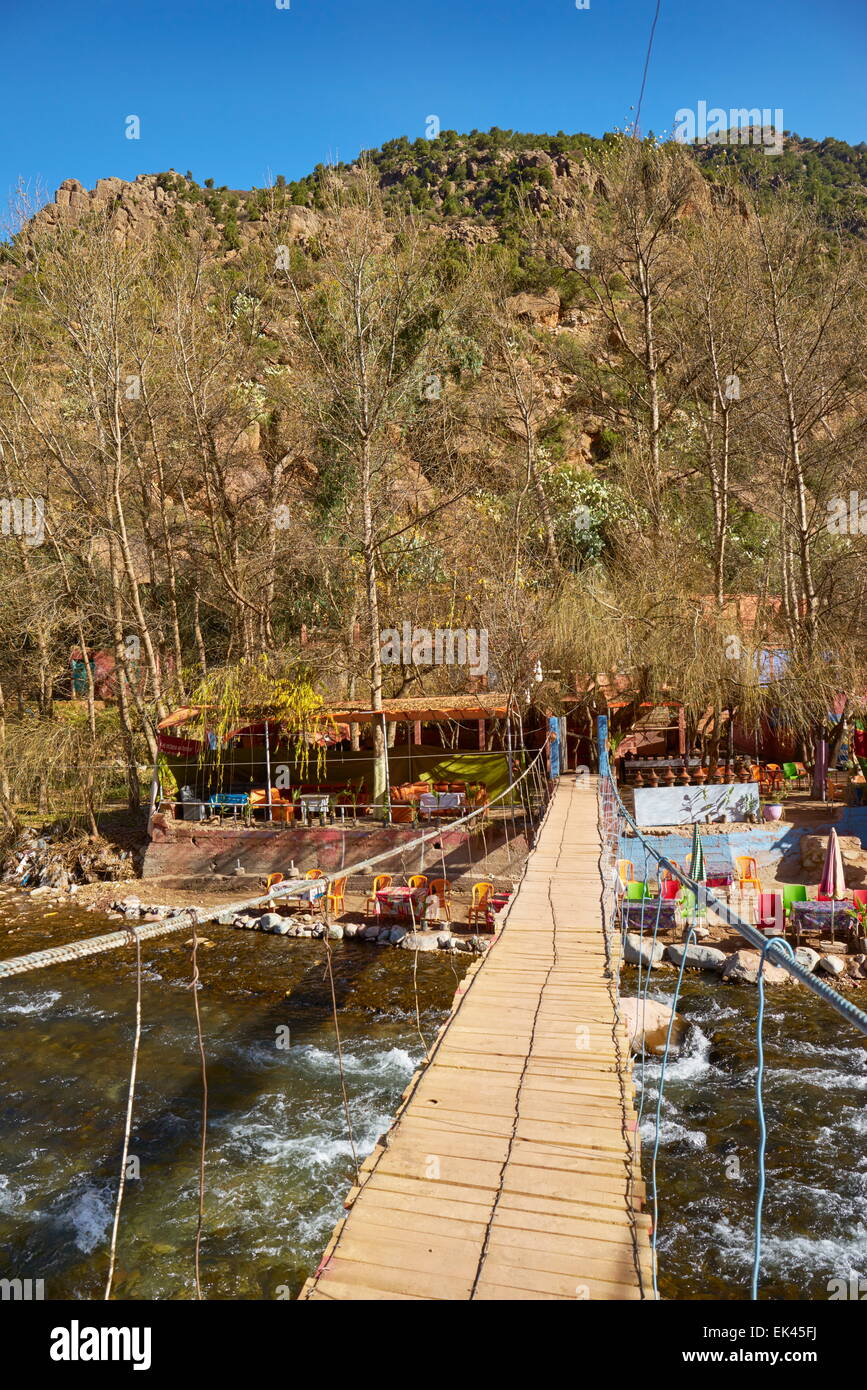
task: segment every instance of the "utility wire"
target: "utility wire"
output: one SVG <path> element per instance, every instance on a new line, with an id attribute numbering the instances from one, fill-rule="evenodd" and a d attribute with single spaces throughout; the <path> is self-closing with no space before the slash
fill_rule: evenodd
<path id="1" fill-rule="evenodd" d="M 661 0 L 657 0 L 655 12 L 650 32 L 642 80 L 633 129 L 633 138 L 640 138 L 640 129 L 639 125 L 641 109 L 644 96 L 656 26 L 661 8 Z"/>

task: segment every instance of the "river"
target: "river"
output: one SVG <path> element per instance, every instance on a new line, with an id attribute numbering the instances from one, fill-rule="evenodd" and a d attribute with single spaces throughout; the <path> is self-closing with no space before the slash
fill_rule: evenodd
<path id="1" fill-rule="evenodd" d="M 341 1089 L 323 944 L 207 926 L 199 958 L 209 1093 L 209 1121 L 202 1282 L 205 1298 L 266 1299 L 294 1296 L 316 1266 L 352 1179 L 353 1167 Z M 99 1299 L 103 1293 L 132 1045 L 135 990 L 135 957 L 117 951 L 8 981 L 0 987 L 0 1233 L 5 1276 L 45 1280 L 45 1298 Z M 767 994 L 765 1095 L 769 1129 L 762 1297 L 827 1298 L 828 1279 L 867 1274 L 867 1051 L 862 1041 L 807 992 L 784 989 Z M 692 1025 L 682 1056 L 667 1067 L 658 1172 L 660 1292 L 668 1299 L 748 1297 L 756 1178 L 755 1033 L 756 992 L 686 978 L 680 1010 Z M 140 1175 L 126 1185 L 114 1291 L 120 1299 L 192 1298 L 201 1080 L 185 932 L 143 946 L 143 1029 L 131 1151 Z M 424 1049 L 416 1021 L 412 953 L 340 942 L 332 950 L 349 1108 L 359 1157 L 369 1151 L 385 1128 Z M 6 892 L 0 899 L 0 955 L 9 956 L 104 930 L 100 917 L 68 906 L 52 913 Z M 434 953 L 418 959 L 417 986 L 422 1036 L 429 1042 L 446 1015 L 466 961 Z M 648 1176 L 660 1067 L 655 1060 L 647 1065 L 642 1134 Z M 653 981 L 652 998 L 670 998 L 674 976 Z M 634 990 L 634 973 L 625 972 L 625 992 Z"/>

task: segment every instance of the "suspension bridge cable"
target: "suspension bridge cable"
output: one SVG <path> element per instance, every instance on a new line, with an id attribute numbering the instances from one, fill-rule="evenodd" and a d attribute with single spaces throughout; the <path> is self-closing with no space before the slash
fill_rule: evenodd
<path id="1" fill-rule="evenodd" d="M 199 1050 L 202 1082 L 201 1135 L 199 1155 L 198 1206 L 195 1242 L 195 1283 L 197 1300 L 202 1300 L 200 1273 L 200 1257 L 205 1208 L 205 1163 L 208 1117 L 208 1081 L 199 1002 L 199 989 L 200 977 L 197 959 L 198 944 L 197 917 L 194 910 L 192 916 L 192 973 L 191 986 L 193 998 L 197 1041 Z"/>
<path id="2" fill-rule="evenodd" d="M 141 1006 L 142 988 L 141 943 L 136 935 L 136 981 L 137 985 L 135 1017 L 135 1026 L 126 1115 L 121 1158 L 118 1192 L 116 1201 L 110 1245 L 109 1268 L 104 1297 L 107 1302 L 111 1297 L 116 1258 L 116 1253 L 120 1216 L 125 1186 L 138 1060 L 141 1036 Z"/>
<path id="3" fill-rule="evenodd" d="M 767 1137 L 763 1096 L 764 1062 L 764 1046 L 763 1033 L 765 1000 L 764 989 L 764 965 L 768 952 L 774 947 L 785 948 L 794 959 L 794 951 L 789 943 L 779 938 L 770 938 L 763 949 L 758 975 L 757 1046 L 756 1102 L 760 1136 L 757 1157 L 758 1175 L 754 1225 L 754 1250 L 751 1286 L 751 1297 L 754 1302 L 758 1299 L 758 1284 L 761 1258 L 762 1216 L 766 1182 L 765 1160 Z"/>
<path id="4" fill-rule="evenodd" d="M 640 130 L 639 126 L 640 116 L 645 90 L 656 27 L 661 7 L 661 0 L 657 0 L 654 16 L 651 27 L 647 49 L 640 91 L 633 128 L 633 138 L 640 138 Z"/>

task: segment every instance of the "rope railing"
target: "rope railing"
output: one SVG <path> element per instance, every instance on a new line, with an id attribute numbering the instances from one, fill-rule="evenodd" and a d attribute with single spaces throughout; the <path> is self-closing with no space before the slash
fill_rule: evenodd
<path id="1" fill-rule="evenodd" d="M 112 932 L 0 961 L 0 980 L 57 964 L 164 936 L 190 927 L 192 912 L 199 922 L 211 922 L 291 896 L 292 885 L 275 884 L 268 890 L 248 899 L 219 904 L 207 909 L 193 908 L 159 922 L 128 926 Z M 317 882 L 326 886 L 350 875 L 365 871 L 459 829 L 484 816 L 498 803 L 510 797 L 513 814 L 518 807 L 523 818 L 527 847 L 548 801 L 549 786 L 544 764 L 546 749 L 544 745 L 519 776 L 491 801 L 452 821 L 444 822 L 408 841 L 360 861 L 322 875 Z M 520 789 L 517 800 L 513 794 Z"/>

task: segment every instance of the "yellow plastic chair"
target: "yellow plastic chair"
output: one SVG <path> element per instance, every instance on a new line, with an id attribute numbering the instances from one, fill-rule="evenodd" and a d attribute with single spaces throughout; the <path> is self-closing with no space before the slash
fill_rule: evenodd
<path id="1" fill-rule="evenodd" d="M 412 890 L 418 889 L 423 887 L 427 887 L 428 881 L 427 877 L 425 875 L 418 874 L 410 876 L 407 880 L 407 885 Z"/>
<path id="2" fill-rule="evenodd" d="M 467 925 L 476 925 L 480 918 L 487 925 L 488 902 L 493 892 L 493 884 L 489 882 L 480 882 L 473 885 L 471 903 L 468 909 Z"/>
<path id="3" fill-rule="evenodd" d="M 759 893 L 763 890 L 758 874 L 757 864 L 754 856 L 742 855 L 735 860 L 738 878 L 738 886 L 742 890 L 746 887 L 754 887 Z"/>
<path id="4" fill-rule="evenodd" d="M 366 900 L 365 907 L 365 916 L 370 916 L 376 913 L 377 900 L 376 897 L 378 891 L 390 887 L 393 881 L 393 875 L 386 873 L 374 876 L 371 891 Z"/>
<path id="5" fill-rule="evenodd" d="M 347 878 L 344 877 L 333 882 L 326 894 L 326 901 L 327 909 L 335 915 L 341 915 L 345 910 L 345 897 Z"/>
<path id="6" fill-rule="evenodd" d="M 439 878 L 431 881 L 430 886 L 430 892 L 438 897 L 440 903 L 443 909 L 446 920 L 451 921 L 450 895 L 451 891 L 451 885 L 447 879 Z"/>
<path id="7" fill-rule="evenodd" d="M 634 880 L 634 866 L 633 862 L 627 859 L 620 859 L 616 861 L 616 867 L 621 883 L 625 885 L 626 883 Z"/>

